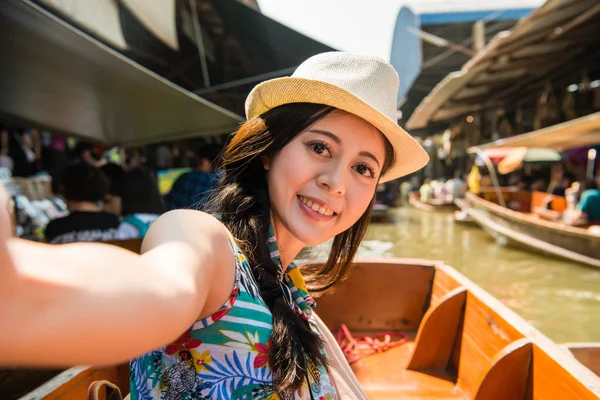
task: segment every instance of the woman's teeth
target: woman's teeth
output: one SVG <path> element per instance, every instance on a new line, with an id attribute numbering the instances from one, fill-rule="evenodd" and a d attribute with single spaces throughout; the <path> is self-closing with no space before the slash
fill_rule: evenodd
<path id="1" fill-rule="evenodd" d="M 301 196 L 299 196 L 300 201 L 308 207 L 317 212 L 321 214 L 326 216 L 330 216 L 334 214 L 335 213 L 331 210 L 321 206 Z"/>

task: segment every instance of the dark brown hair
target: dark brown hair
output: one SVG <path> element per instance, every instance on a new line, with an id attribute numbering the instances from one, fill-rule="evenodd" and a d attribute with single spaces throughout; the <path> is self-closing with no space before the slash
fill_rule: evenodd
<path id="1" fill-rule="evenodd" d="M 64 197 L 69 201 L 82 202 L 91 202 L 93 203 L 103 201 L 109 190 L 110 182 L 107 176 L 99 169 L 86 162 L 82 161 L 68 166 L 64 171 L 62 177 L 62 181 L 64 193 Z"/>
<path id="2" fill-rule="evenodd" d="M 223 223 L 230 231 L 253 267 L 252 271 L 261 291 L 261 295 L 268 306 L 273 316 L 273 328 L 269 353 L 269 361 L 273 374 L 274 387 L 280 397 L 287 398 L 300 388 L 307 375 L 305 356 L 313 363 L 326 366 L 326 360 L 321 350 L 321 339 L 311 329 L 307 322 L 299 317 L 284 300 L 278 281 L 278 267 L 272 260 L 266 243 L 270 221 L 270 204 L 266 174 L 260 156 L 274 155 L 299 134 L 330 113 L 334 108 L 317 104 L 295 103 L 276 108 L 246 122 L 236 132 L 222 154 L 221 167 L 224 175 L 208 205 L 208 212 L 219 214 Z M 321 291 L 328 289 L 344 277 L 366 231 L 370 218 L 371 206 L 352 227 L 336 236 L 327 262 L 310 273 L 307 279 L 310 289 Z M 383 170 L 388 168 L 393 159 L 393 149 L 386 139 L 386 159 Z"/>
<path id="3" fill-rule="evenodd" d="M 122 207 L 121 214 L 123 217 L 137 213 L 154 214 L 162 214 L 165 210 L 164 203 L 159 191 L 158 185 L 151 171 L 145 167 L 137 167 L 126 172 L 120 184 L 120 190 L 122 201 Z"/>

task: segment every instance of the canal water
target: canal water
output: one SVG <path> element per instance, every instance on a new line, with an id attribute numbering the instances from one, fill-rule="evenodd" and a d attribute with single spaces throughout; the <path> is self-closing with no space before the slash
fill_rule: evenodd
<path id="1" fill-rule="evenodd" d="M 577 341 L 600 341 L 600 270 L 498 244 L 478 226 L 471 226 L 453 223 L 452 213 L 429 213 L 409 207 L 400 207 L 392 211 L 392 223 L 372 223 L 358 255 L 368 256 L 419 258 L 441 260 L 455 268 L 498 299 L 545 334 L 558 343 Z"/>

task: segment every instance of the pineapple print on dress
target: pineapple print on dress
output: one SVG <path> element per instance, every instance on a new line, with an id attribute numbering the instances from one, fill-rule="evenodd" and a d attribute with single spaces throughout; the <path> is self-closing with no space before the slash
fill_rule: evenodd
<path id="1" fill-rule="evenodd" d="M 165 353 L 169 355 L 177 355 L 179 360 L 164 371 L 161 381 L 161 391 L 163 394 L 162 400 L 187 400 L 206 399 L 200 392 L 209 386 L 205 381 L 197 376 L 197 369 L 194 358 L 191 353 L 197 347 L 202 343 L 199 339 L 192 338 L 189 330 L 176 341 L 165 349 Z"/>

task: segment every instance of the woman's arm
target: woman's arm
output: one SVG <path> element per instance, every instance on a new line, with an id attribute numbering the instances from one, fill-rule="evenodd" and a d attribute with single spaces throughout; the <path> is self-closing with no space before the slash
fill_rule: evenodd
<path id="1" fill-rule="evenodd" d="M 226 232 L 220 223 L 208 215 L 195 211 L 178 211 L 165 214 L 154 223 L 144 243 L 145 253 L 141 256 L 109 245 L 85 243 L 57 246 L 47 245 L 7 238 L 5 231 L 6 211 L 0 206 L 0 343 L 0 365 L 51 365 L 108 364 L 123 361 L 166 344 L 175 339 L 188 328 L 203 310 L 215 283 L 232 286 L 228 279 L 216 279 L 218 270 L 227 277 L 234 274 L 233 254 L 222 250 L 228 243 Z"/>

